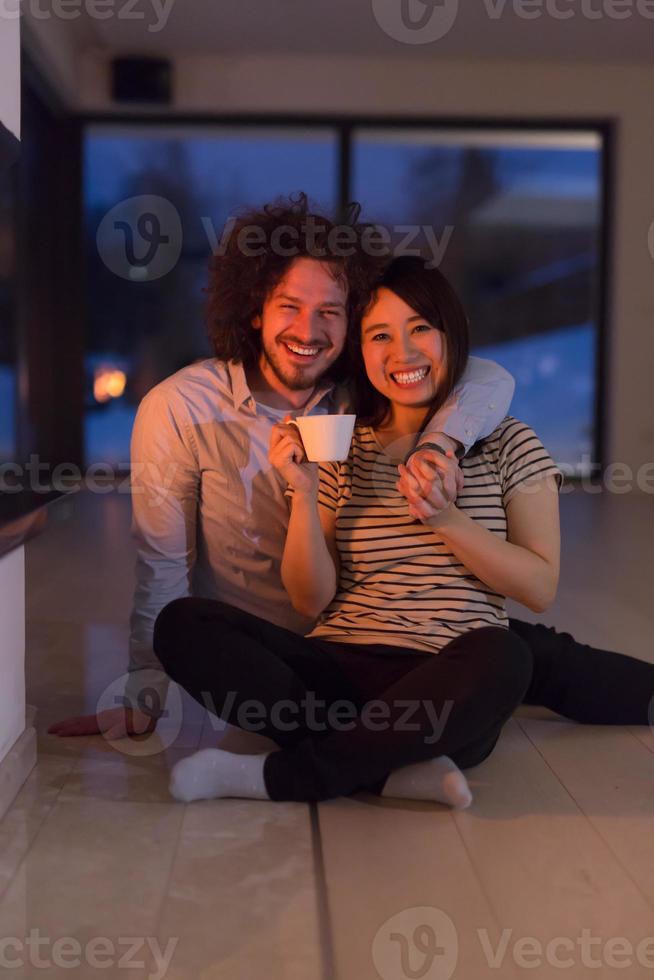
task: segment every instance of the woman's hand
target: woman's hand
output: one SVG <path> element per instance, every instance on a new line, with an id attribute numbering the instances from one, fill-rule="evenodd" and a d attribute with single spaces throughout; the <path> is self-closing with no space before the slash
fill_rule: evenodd
<path id="1" fill-rule="evenodd" d="M 306 495 L 316 497 L 319 483 L 319 472 L 317 463 L 308 462 L 300 434 L 296 426 L 287 424 L 290 420 L 290 415 L 285 418 L 283 423 L 279 423 L 273 426 L 269 451 L 269 461 L 295 491 Z"/>
<path id="2" fill-rule="evenodd" d="M 450 451 L 445 455 L 428 449 L 412 454 L 407 466 L 399 465 L 400 479 L 397 484 L 397 489 L 406 497 L 409 507 L 409 512 L 414 518 L 434 525 L 445 518 L 463 486 L 463 477 L 454 453 Z"/>

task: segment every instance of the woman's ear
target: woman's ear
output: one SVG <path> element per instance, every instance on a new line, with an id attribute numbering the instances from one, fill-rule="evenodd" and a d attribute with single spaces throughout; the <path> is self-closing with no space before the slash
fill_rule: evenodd
<path id="1" fill-rule="evenodd" d="M 251 324 L 253 328 L 258 330 L 261 329 L 261 317 L 262 316 L 258 315 L 252 318 Z"/>

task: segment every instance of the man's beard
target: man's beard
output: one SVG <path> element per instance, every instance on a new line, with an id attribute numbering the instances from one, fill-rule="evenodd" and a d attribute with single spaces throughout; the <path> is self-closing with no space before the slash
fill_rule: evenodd
<path id="1" fill-rule="evenodd" d="M 270 349 L 262 345 L 261 355 L 274 374 L 277 379 L 291 391 L 302 391 L 314 386 L 327 368 L 321 371 L 316 365 L 307 365 L 305 369 L 300 365 L 287 367 L 281 364 L 276 355 L 276 348 Z"/>

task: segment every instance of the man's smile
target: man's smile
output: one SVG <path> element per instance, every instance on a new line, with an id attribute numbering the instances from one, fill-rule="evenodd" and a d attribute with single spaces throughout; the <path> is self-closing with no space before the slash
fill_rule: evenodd
<path id="1" fill-rule="evenodd" d="M 295 363 L 306 365 L 311 363 L 318 359 L 325 349 L 323 346 L 314 344 L 310 345 L 305 345 L 289 341 L 282 341 L 281 344 L 285 349 L 291 360 Z"/>

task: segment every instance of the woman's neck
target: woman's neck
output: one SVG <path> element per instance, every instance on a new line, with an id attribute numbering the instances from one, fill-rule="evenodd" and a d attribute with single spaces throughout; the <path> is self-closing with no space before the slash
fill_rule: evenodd
<path id="1" fill-rule="evenodd" d="M 390 404 L 386 418 L 375 428 L 375 433 L 382 444 L 386 444 L 391 441 L 412 436 L 416 438 L 422 427 L 427 411 L 425 407 L 414 407 Z"/>
<path id="2" fill-rule="evenodd" d="M 382 431 L 391 431 L 399 435 L 406 435 L 418 433 L 423 425 L 427 411 L 426 406 L 404 406 L 390 403 L 388 413 L 378 428 Z"/>

